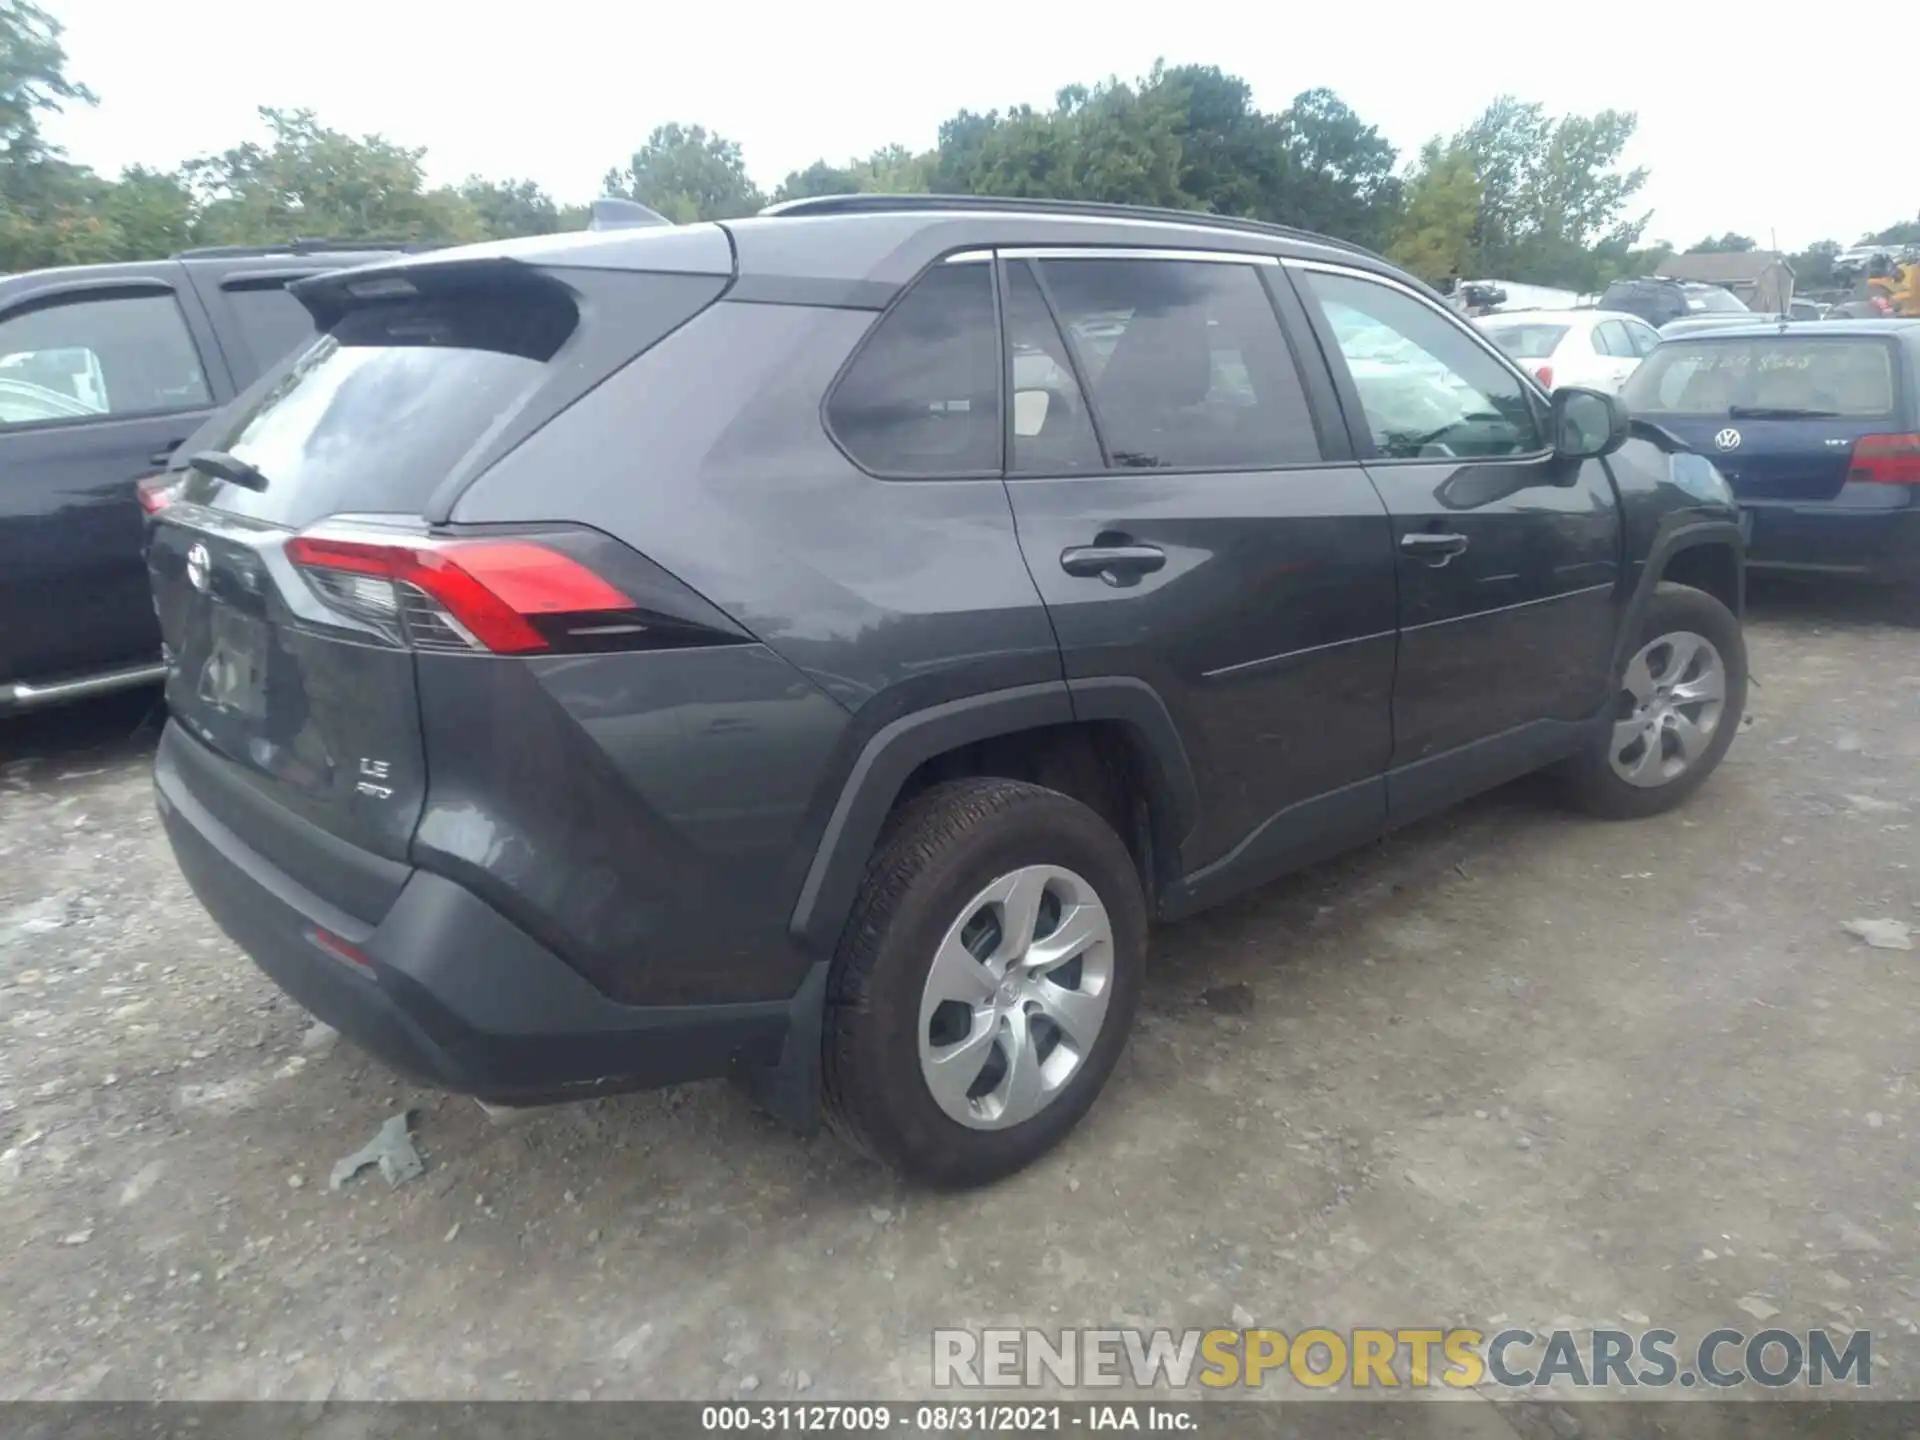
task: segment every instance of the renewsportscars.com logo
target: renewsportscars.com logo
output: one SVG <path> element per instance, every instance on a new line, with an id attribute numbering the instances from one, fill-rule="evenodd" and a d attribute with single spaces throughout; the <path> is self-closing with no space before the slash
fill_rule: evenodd
<path id="1" fill-rule="evenodd" d="M 1670 1329 L 1535 1332 L 1511 1327 L 1491 1334 L 1471 1328 L 1311 1328 L 1292 1334 L 1261 1328 L 1208 1330 L 1034 1329 L 935 1330 L 931 1381 L 936 1388 L 1121 1387 L 1144 1389 L 1257 1389 L 1271 1385 L 1298 1385 L 1311 1389 L 1474 1388 L 1489 1384 L 1512 1389 L 1558 1386 L 1627 1389 L 1850 1384 L 1862 1388 L 1872 1384 L 1871 1332 L 1854 1330 L 1841 1339 L 1827 1331 L 1715 1329 L 1688 1346 Z"/>

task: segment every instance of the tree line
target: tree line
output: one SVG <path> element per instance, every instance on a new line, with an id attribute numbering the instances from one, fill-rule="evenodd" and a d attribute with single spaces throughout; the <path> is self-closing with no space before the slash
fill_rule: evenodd
<path id="1" fill-rule="evenodd" d="M 776 200 L 859 192 L 994 194 L 1150 204 L 1276 221 L 1340 237 L 1386 254 L 1429 280 L 1481 275 L 1594 292 L 1618 275 L 1648 273 L 1674 247 L 1641 243 L 1651 215 L 1635 209 L 1648 172 L 1621 164 L 1637 120 L 1629 111 L 1557 115 L 1504 95 L 1456 135 L 1435 137 L 1408 159 L 1330 90 L 1308 89 L 1276 113 L 1258 109 L 1248 83 L 1213 66 L 1156 66 L 1143 78 L 1064 88 L 1051 106 L 955 114 L 925 152 L 894 145 L 839 164 L 820 159 L 765 193 L 751 180 L 740 145 L 699 125 L 663 124 L 604 179 L 604 193 L 631 197 L 680 222 L 743 217 Z M 587 207 L 559 203 L 532 181 L 471 177 L 457 185 L 428 185 L 422 149 L 330 129 L 311 110 L 260 109 L 261 137 L 165 170 L 136 167 L 111 180 L 71 161 L 42 135 L 44 116 L 96 98 L 69 74 L 58 21 L 31 0 L 0 0 L 0 271 L 166 255 L 194 245 L 271 243 L 300 237 L 377 238 L 445 244 L 583 228 Z M 1835 241 L 1807 252 L 1830 273 Z M 1693 248 L 1736 248 L 1746 237 L 1726 235 Z"/>

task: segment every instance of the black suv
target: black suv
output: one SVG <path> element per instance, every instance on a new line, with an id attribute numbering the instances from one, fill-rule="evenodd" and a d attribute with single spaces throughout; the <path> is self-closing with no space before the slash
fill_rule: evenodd
<path id="1" fill-rule="evenodd" d="M 392 256 L 392 248 L 309 240 L 278 247 L 197 250 L 168 259 L 47 270 L 0 278 L 0 714 L 161 679 L 160 642 L 140 549 L 142 528 L 135 481 L 168 466 L 175 452 L 211 414 L 314 334 L 311 314 L 286 291 L 289 282 L 323 271 Z"/>
<path id="2" fill-rule="evenodd" d="M 1598 309 L 1632 314 L 1657 329 L 1673 321 L 1706 315 L 1728 314 L 1737 317 L 1753 313 L 1740 299 L 1724 287 L 1661 277 L 1617 279 L 1608 285 L 1598 304 Z"/>
<path id="3" fill-rule="evenodd" d="M 922 1179 L 964 1185 L 1008 1173 L 1053 1145 L 1093 1103 L 1127 1037 L 1153 919 L 1175 919 L 1525 772 L 1556 765 L 1572 796 L 1606 816 L 1660 812 L 1703 781 L 1734 737 L 1745 696 L 1740 533 L 1719 474 L 1592 391 L 1543 392 L 1435 294 L 1370 254 L 1293 230 L 1170 212 L 1008 201 L 868 196 L 804 201 L 744 221 L 552 237 L 401 261 L 296 286 L 326 337 L 230 424 L 154 517 L 149 563 L 170 659 L 157 800 L 182 869 L 213 917 L 293 996 L 403 1071 L 510 1104 L 733 1073 L 797 1123 L 817 1117 Z"/>

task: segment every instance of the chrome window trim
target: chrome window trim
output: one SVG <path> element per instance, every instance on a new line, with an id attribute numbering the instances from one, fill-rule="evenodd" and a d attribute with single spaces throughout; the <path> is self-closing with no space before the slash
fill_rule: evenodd
<path id="1" fill-rule="evenodd" d="M 1253 252 L 1125 246 L 1106 247 L 1023 245 L 1015 247 L 999 247 L 996 252 L 1002 259 L 1063 260 L 1107 259 L 1162 261 L 1188 261 L 1266 266 L 1278 266 L 1281 262 L 1278 256 Z"/>

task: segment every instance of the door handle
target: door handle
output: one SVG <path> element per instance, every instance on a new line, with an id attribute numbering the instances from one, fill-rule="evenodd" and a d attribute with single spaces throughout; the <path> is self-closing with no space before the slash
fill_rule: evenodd
<path id="1" fill-rule="evenodd" d="M 1109 584 L 1117 586 L 1163 568 L 1166 560 L 1165 552 L 1157 546 L 1142 544 L 1110 544 L 1067 548 L 1060 553 L 1060 565 L 1065 572 L 1076 577 L 1099 577 Z"/>
<path id="2" fill-rule="evenodd" d="M 1452 557 L 1466 551 L 1469 543 L 1468 536 L 1452 533 L 1414 532 L 1403 536 L 1400 543 L 1403 552 L 1436 568 L 1446 565 Z"/>
<path id="3" fill-rule="evenodd" d="M 148 464 L 157 467 L 164 467 L 169 463 L 180 446 L 185 443 L 185 436 L 169 443 L 162 449 L 155 452 L 148 457 Z"/>

